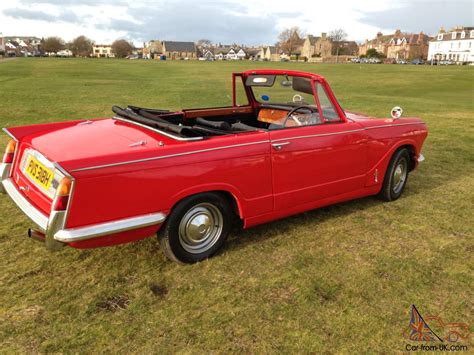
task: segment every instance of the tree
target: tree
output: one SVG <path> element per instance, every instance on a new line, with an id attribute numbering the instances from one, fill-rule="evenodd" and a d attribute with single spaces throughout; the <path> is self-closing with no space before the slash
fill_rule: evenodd
<path id="1" fill-rule="evenodd" d="M 93 41 L 85 36 L 82 35 L 76 38 L 71 42 L 69 47 L 72 52 L 74 56 L 86 57 L 90 55 L 92 52 Z"/>
<path id="2" fill-rule="evenodd" d="M 378 52 L 375 48 L 371 48 L 366 51 L 366 57 L 369 58 L 382 58 L 385 56 L 382 53 Z"/>
<path id="3" fill-rule="evenodd" d="M 288 28 L 281 32 L 278 38 L 279 40 L 278 44 L 281 49 L 290 56 L 293 54 L 293 53 L 301 43 L 301 39 L 303 35 L 302 31 L 298 27 L 294 26 L 296 27 Z"/>
<path id="4" fill-rule="evenodd" d="M 338 57 L 341 50 L 342 43 L 341 42 L 345 41 L 347 37 L 347 34 L 344 29 L 340 28 L 333 30 L 329 32 L 328 38 L 332 41 L 334 45 L 333 48 L 333 54 L 336 54 L 336 62 L 338 62 Z"/>
<path id="5" fill-rule="evenodd" d="M 199 46 L 206 47 L 210 47 L 212 43 L 210 40 L 206 39 L 201 39 L 199 40 L 198 40 L 196 44 Z"/>
<path id="6" fill-rule="evenodd" d="M 329 32 L 328 38 L 329 38 L 334 42 L 340 42 L 346 40 L 347 36 L 348 36 L 344 29 L 338 28 L 340 29 L 335 29 Z"/>
<path id="7" fill-rule="evenodd" d="M 133 46 L 130 42 L 126 42 L 128 41 L 121 39 L 123 40 L 117 40 L 112 43 L 112 50 L 116 58 L 124 58 L 129 55 L 130 55 L 134 47 Z"/>
<path id="8" fill-rule="evenodd" d="M 56 53 L 64 48 L 64 42 L 61 38 L 57 37 L 48 37 L 42 41 L 41 46 L 42 50 L 47 53 Z"/>

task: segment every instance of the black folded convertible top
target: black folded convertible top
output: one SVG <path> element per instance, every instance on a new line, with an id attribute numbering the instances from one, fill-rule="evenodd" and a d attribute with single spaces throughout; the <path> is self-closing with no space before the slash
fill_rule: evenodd
<path id="1" fill-rule="evenodd" d="M 160 129 L 187 137 L 196 137 L 201 135 L 198 132 L 194 131 L 192 127 L 178 125 L 170 123 L 167 121 L 160 118 L 148 118 L 140 115 L 134 112 L 130 109 L 123 109 L 118 106 L 113 106 L 112 109 L 113 112 L 120 116 L 146 125 L 155 128 Z"/>
<path id="2" fill-rule="evenodd" d="M 240 132 L 257 130 L 258 129 L 240 122 L 231 123 L 224 121 L 215 121 L 207 120 L 201 117 L 196 118 L 192 125 L 177 123 L 171 122 L 161 117 L 171 112 L 167 110 L 150 109 L 133 106 L 129 106 L 125 109 L 118 106 L 113 106 L 112 111 L 119 116 L 125 119 L 129 120 L 176 135 L 180 138 L 191 138 L 222 135 L 234 134 Z"/>

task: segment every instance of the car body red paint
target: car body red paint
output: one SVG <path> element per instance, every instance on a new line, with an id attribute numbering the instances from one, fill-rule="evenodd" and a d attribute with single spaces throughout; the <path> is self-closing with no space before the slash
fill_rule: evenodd
<path id="1" fill-rule="evenodd" d="M 274 130 L 259 129 L 254 131 L 209 137 L 201 140 L 179 140 L 142 126 L 110 118 L 14 127 L 5 130 L 18 144 L 13 164 L 2 168 L 3 182 L 10 180 L 9 191 L 15 193 L 17 204 L 28 202 L 31 206 L 22 210 L 41 214 L 50 221 L 41 228 L 45 233 L 51 224 L 51 213 L 52 198 L 29 180 L 20 168 L 20 162 L 25 148 L 33 149 L 74 181 L 67 211 L 61 230 L 65 230 L 72 235 L 82 228 L 92 228 L 137 217 L 158 214 L 163 217 L 158 223 L 140 224 L 134 228 L 117 229 L 109 226 L 102 235 L 76 240 L 63 239 L 61 243 L 77 248 L 93 248 L 138 240 L 155 234 L 175 204 L 184 198 L 201 192 L 225 191 L 234 201 L 245 228 L 315 208 L 360 197 L 377 194 L 381 189 L 385 172 L 393 153 L 402 146 L 409 147 L 415 167 L 420 157 L 422 145 L 427 135 L 426 125 L 419 118 L 379 119 L 343 111 L 325 79 L 318 75 L 303 72 L 271 70 L 253 70 L 234 74 L 233 107 L 178 111 L 174 113 L 189 121 L 198 116 L 208 117 L 240 114 L 257 115 L 262 106 L 254 96 L 251 88 L 244 86 L 250 104 L 243 106 L 236 106 L 235 85 L 245 81 L 250 75 L 286 75 L 308 79 L 313 87 L 315 108 L 322 109 L 314 85 L 323 87 L 340 120 L 336 122 Z"/>

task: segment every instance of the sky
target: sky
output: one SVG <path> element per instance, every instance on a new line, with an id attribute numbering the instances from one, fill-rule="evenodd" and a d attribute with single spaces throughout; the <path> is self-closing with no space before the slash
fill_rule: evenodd
<path id="1" fill-rule="evenodd" d="M 375 37 L 377 32 L 389 33 L 397 29 L 407 32 L 424 32 L 434 36 L 442 25 L 447 29 L 457 25 L 474 26 L 474 0 L 315 0 L 164 0 L 0 0 L 0 32 L 5 36 L 35 36 L 40 37 L 59 36 L 68 41 L 80 35 L 85 35 L 98 43 L 110 43 L 116 39 L 127 39 L 138 45 L 153 39 L 191 41 L 208 39 L 215 43 L 257 45 L 275 43 L 281 30 L 297 25 L 304 33 L 318 35 L 336 28 L 343 28 L 348 34 L 348 39 L 360 42 Z"/>

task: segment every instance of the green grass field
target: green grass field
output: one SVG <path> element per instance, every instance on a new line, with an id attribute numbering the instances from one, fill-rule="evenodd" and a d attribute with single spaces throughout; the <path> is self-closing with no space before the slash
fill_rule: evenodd
<path id="1" fill-rule="evenodd" d="M 339 352 L 348 353 L 405 351 L 406 342 L 401 333 L 408 327 L 411 305 L 415 304 L 423 315 L 439 315 L 447 322 L 467 322 L 473 330 L 474 130 L 474 68 L 382 65 L 324 65 L 300 63 L 197 62 L 43 59 L 29 58 L 0 63 L 0 127 L 51 121 L 110 116 L 112 104 L 178 109 L 185 107 L 225 105 L 230 101 L 231 72 L 254 68 L 278 68 L 299 69 L 325 75 L 344 109 L 387 117 L 392 106 L 402 105 L 406 116 L 420 116 L 429 126 L 429 136 L 422 151 L 427 160 L 410 176 L 404 196 L 393 203 L 384 203 L 374 198 L 367 198 L 313 211 L 232 234 L 222 252 L 212 259 L 195 265 L 181 266 L 164 259 L 155 238 L 117 247 L 81 251 L 68 248 L 50 254 L 41 244 L 25 238 L 29 222 L 6 196 L 0 196 L 0 346 L 2 352 L 229 352 Z M 5 145 L 8 137 L 1 135 L 0 144 Z M 444 330 L 432 325 L 442 335 Z"/>

